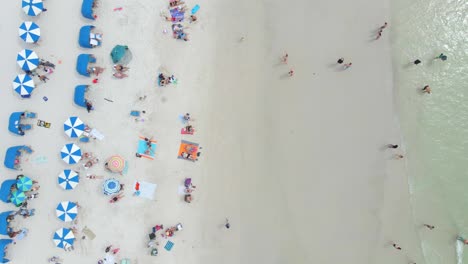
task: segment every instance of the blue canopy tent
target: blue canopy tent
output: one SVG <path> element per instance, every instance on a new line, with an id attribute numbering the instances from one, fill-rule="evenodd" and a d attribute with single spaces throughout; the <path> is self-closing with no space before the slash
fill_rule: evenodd
<path id="1" fill-rule="evenodd" d="M 94 0 L 83 0 L 81 11 L 83 17 L 90 19 L 95 20 L 93 13 L 93 8 Z"/>
<path id="2" fill-rule="evenodd" d="M 11 215 L 15 213 L 14 211 L 5 211 L 7 212 L 0 213 L 0 234 L 4 235 L 8 235 L 8 231 L 9 223 L 7 220 L 7 218 Z"/>
<path id="3" fill-rule="evenodd" d="M 14 146 L 7 149 L 4 162 L 5 167 L 16 170 L 15 161 L 20 155 L 21 157 L 21 152 L 19 151 L 23 150 L 29 153 L 32 153 L 32 149 L 25 145 L 21 145 L 23 146 Z"/>
<path id="4" fill-rule="evenodd" d="M 6 203 L 10 203 L 11 202 L 9 198 L 10 198 L 11 188 L 12 186 L 16 185 L 16 179 L 10 179 L 2 182 L 0 189 L 0 200 Z"/>
<path id="5" fill-rule="evenodd" d="M 79 34 L 79 45 L 84 48 L 93 48 L 93 47 L 90 43 L 90 34 L 92 33 L 91 30 L 96 27 L 90 25 L 86 25 L 86 26 L 81 27 Z"/>
<path id="6" fill-rule="evenodd" d="M 15 134 L 24 136 L 24 133 L 20 133 L 19 128 L 21 116 L 25 112 L 13 112 L 10 116 L 9 120 L 9 124 L 8 129 L 9 131 Z"/>
<path id="7" fill-rule="evenodd" d="M 91 63 L 95 63 L 96 61 L 96 59 L 90 54 L 80 54 L 77 58 L 77 62 L 76 69 L 78 73 L 84 76 L 90 77 L 90 73 L 88 71 L 88 64 Z"/>
<path id="8" fill-rule="evenodd" d="M 14 241 L 11 239 L 0 239 L 0 259 L 1 263 L 5 263 L 9 262 L 9 260 L 5 258 L 6 247 L 11 243 Z"/>
<path id="9" fill-rule="evenodd" d="M 74 100 L 75 104 L 82 107 L 86 108 L 86 101 L 85 96 L 87 88 L 87 85 L 79 85 L 75 87 Z"/>

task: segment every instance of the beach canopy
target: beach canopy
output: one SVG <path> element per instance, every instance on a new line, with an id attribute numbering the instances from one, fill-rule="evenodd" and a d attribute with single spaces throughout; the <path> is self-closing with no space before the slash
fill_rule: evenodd
<path id="1" fill-rule="evenodd" d="M 8 129 L 12 133 L 20 135 L 24 135 L 24 133 L 20 133 L 19 129 L 21 117 L 21 115 L 25 113 L 23 112 L 14 112 L 10 115 Z"/>
<path id="2" fill-rule="evenodd" d="M 82 27 L 81 28 L 79 34 L 79 45 L 84 48 L 93 48 L 93 47 L 90 43 L 90 34 L 92 33 L 91 30 L 96 27 L 90 25 L 86 25 Z"/>
<path id="3" fill-rule="evenodd" d="M 18 74 L 13 81 L 12 86 L 14 91 L 24 98 L 28 98 L 32 92 L 34 90 L 35 86 L 34 82 L 31 76 L 24 74 Z"/>
<path id="4" fill-rule="evenodd" d="M 75 188 L 78 185 L 79 181 L 79 174 L 73 170 L 67 169 L 61 172 L 58 177 L 58 183 L 63 189 L 67 190 L 71 190 Z"/>
<path id="5" fill-rule="evenodd" d="M 17 62 L 20 67 L 25 71 L 31 71 L 37 68 L 39 64 L 39 58 L 37 54 L 32 50 L 26 49 L 21 50 L 17 55 Z"/>
<path id="6" fill-rule="evenodd" d="M 120 182 L 116 179 L 112 178 L 106 180 L 103 185 L 103 193 L 106 195 L 110 195 L 115 194 L 119 192 L 121 188 L 120 186 Z"/>
<path id="7" fill-rule="evenodd" d="M 4 163 L 5 167 L 16 170 L 15 166 L 16 164 L 16 159 L 21 156 L 21 151 L 24 151 L 28 153 L 32 153 L 32 149 L 25 145 L 21 145 L 19 146 L 15 146 L 8 148 L 6 152 L 5 157 Z"/>
<path id="8" fill-rule="evenodd" d="M 93 14 L 93 10 L 94 0 L 83 0 L 81 11 L 83 17 L 90 19 L 95 20 L 95 18 Z"/>
<path id="9" fill-rule="evenodd" d="M 17 189 L 23 192 L 29 191 L 32 189 L 33 183 L 32 179 L 28 177 L 23 175 L 23 176 L 18 179 L 16 185 Z"/>
<path id="10" fill-rule="evenodd" d="M 90 74 L 88 70 L 88 64 L 91 63 L 95 63 L 96 61 L 96 60 L 93 55 L 89 54 L 80 54 L 79 56 L 78 54 L 77 60 L 76 69 L 78 73 L 84 76 L 89 77 L 90 77 Z"/>
<path id="11" fill-rule="evenodd" d="M 83 133 L 85 129 L 85 125 L 78 117 L 74 116 L 70 117 L 64 122 L 64 130 L 65 134 L 72 138 L 76 138 L 80 137 Z"/>
<path id="12" fill-rule="evenodd" d="M 121 173 L 125 168 L 125 162 L 124 158 L 118 155 L 113 155 L 115 156 L 111 156 L 106 163 L 106 168 L 112 172 Z"/>
<path id="13" fill-rule="evenodd" d="M 6 263 L 10 261 L 9 260 L 5 258 L 5 254 L 7 246 L 14 241 L 11 239 L 0 239 L 0 261 L 2 261 L 2 263 Z"/>
<path id="14" fill-rule="evenodd" d="M 81 160 L 81 156 L 82 156 L 81 150 L 76 144 L 72 143 L 69 143 L 65 145 L 64 146 L 61 150 L 61 156 L 62 160 L 68 164 L 75 164 Z"/>
<path id="15" fill-rule="evenodd" d="M 128 64 L 130 61 L 132 57 L 131 53 L 127 45 L 116 45 L 112 50 L 110 56 L 111 54 L 111 56 L 113 63 Z"/>
<path id="16" fill-rule="evenodd" d="M 86 101 L 85 96 L 87 89 L 87 85 L 79 85 L 75 87 L 74 97 L 74 101 L 76 105 L 86 108 Z"/>
<path id="17" fill-rule="evenodd" d="M 42 0 L 22 0 L 22 8 L 25 13 L 29 16 L 36 16 L 40 14 L 43 10 L 44 9 Z"/>
<path id="18" fill-rule="evenodd" d="M 71 229 L 67 228 L 61 228 L 54 233 L 53 240 L 55 244 L 58 248 L 62 248 L 66 249 L 72 246 L 73 246 L 75 238 L 75 237 Z"/>
<path id="19" fill-rule="evenodd" d="M 74 220 L 77 216 L 78 212 L 77 204 L 69 201 L 64 201 L 60 203 L 59 203 L 56 208 L 56 214 L 57 218 L 64 222 L 70 222 Z"/>
<path id="20" fill-rule="evenodd" d="M 27 43 L 35 43 L 40 39 L 41 31 L 40 33 L 40 28 L 36 23 L 29 21 L 24 21 L 19 27 L 19 37 Z"/>
<path id="21" fill-rule="evenodd" d="M 19 190 L 15 190 L 11 192 L 11 194 L 10 201 L 17 206 L 19 206 L 26 200 L 26 196 L 25 193 Z"/>
<path id="22" fill-rule="evenodd" d="M 10 215 L 14 215 L 16 213 L 13 211 L 8 211 L 0 213 L 0 234 L 4 235 L 8 235 L 8 231 L 9 223 L 7 220 L 7 219 Z"/>
<path id="23" fill-rule="evenodd" d="M 10 203 L 10 201 L 9 199 L 11 194 L 11 190 L 12 186 L 16 185 L 16 179 L 9 179 L 4 181 L 3 181 L 0 188 L 0 200 L 6 203 Z"/>

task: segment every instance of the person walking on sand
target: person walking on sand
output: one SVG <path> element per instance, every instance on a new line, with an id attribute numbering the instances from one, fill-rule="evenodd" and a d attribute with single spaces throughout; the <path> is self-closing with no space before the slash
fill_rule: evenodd
<path id="1" fill-rule="evenodd" d="M 347 63 L 343 65 L 343 66 L 345 70 L 351 67 L 352 65 L 351 61 L 350 63 Z"/>
<path id="2" fill-rule="evenodd" d="M 427 224 L 423 224 L 423 226 L 429 228 L 427 229 L 432 230 L 436 227 L 435 226 Z"/>
<path id="3" fill-rule="evenodd" d="M 225 225 L 226 229 L 229 229 L 230 228 L 230 224 L 228 218 L 226 218 L 226 221 L 224 227 Z"/>
<path id="4" fill-rule="evenodd" d="M 403 249 L 395 243 L 392 244 L 392 245 L 395 249 L 399 250 Z"/>
<path id="5" fill-rule="evenodd" d="M 292 68 L 288 73 L 289 77 L 292 77 L 294 75 L 294 71 Z"/>
<path id="6" fill-rule="evenodd" d="M 431 94 L 431 87 L 430 89 L 429 85 L 427 85 L 423 87 L 422 90 L 423 93 Z"/>
<path id="7" fill-rule="evenodd" d="M 286 54 L 281 58 L 283 59 L 281 59 L 284 64 L 287 64 L 288 62 L 288 53 L 284 53 Z"/>
<path id="8" fill-rule="evenodd" d="M 387 147 L 393 149 L 399 148 L 398 147 L 398 145 L 390 144 L 388 144 Z"/>
<path id="9" fill-rule="evenodd" d="M 338 64 L 342 64 L 344 62 L 344 58 L 342 57 L 340 57 L 337 61 Z"/>

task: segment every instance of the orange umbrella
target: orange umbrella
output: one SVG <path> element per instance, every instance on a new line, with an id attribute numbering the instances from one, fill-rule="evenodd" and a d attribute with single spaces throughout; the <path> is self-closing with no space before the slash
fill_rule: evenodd
<path id="1" fill-rule="evenodd" d="M 111 171 L 114 172 L 119 173 L 123 172 L 123 171 L 125 167 L 125 162 L 124 158 L 118 155 L 114 155 L 109 158 L 106 164 L 106 168 Z"/>

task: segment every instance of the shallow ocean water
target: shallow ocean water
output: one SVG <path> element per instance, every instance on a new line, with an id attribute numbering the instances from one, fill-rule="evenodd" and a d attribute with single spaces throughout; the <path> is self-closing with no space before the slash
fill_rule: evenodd
<path id="1" fill-rule="evenodd" d="M 406 157 L 406 163 L 411 195 L 415 225 L 419 226 L 425 223 L 432 224 L 437 227 L 432 231 L 422 228 L 417 229 L 426 263 L 457 263 L 457 254 L 455 238 L 458 234 L 468 237 L 468 1 L 464 0 L 394 0 L 392 4 L 391 38 L 393 54 L 394 82 Z M 423 94 L 420 89 L 428 84 L 432 90 L 432 94 Z M 433 59 L 442 53 L 448 56 L 448 60 Z M 417 59 L 422 60 L 421 64 L 415 66 L 412 62 Z M 468 264 L 468 257 L 464 253 L 463 262 Z"/>

